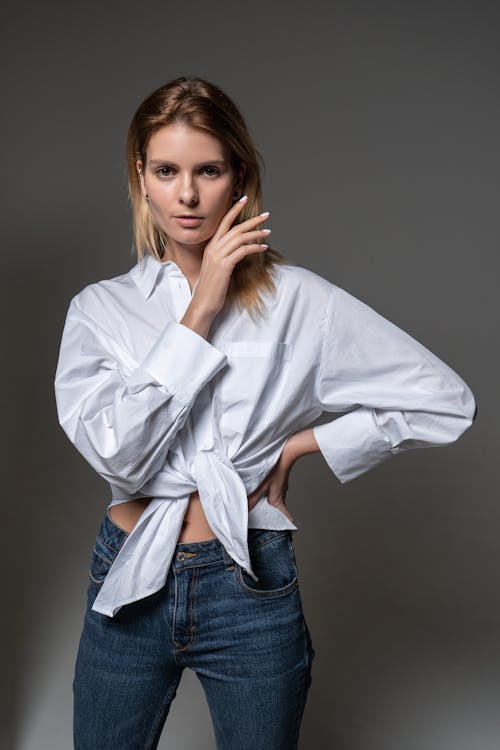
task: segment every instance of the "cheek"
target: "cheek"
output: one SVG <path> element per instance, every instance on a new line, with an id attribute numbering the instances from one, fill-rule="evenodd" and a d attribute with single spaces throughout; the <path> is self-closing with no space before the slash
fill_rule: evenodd
<path id="1" fill-rule="evenodd" d="M 233 204 L 233 198 L 232 191 L 226 191 L 219 201 L 217 201 L 216 208 L 214 212 L 219 218 L 220 221 L 225 214 L 229 211 Z"/>
<path id="2" fill-rule="evenodd" d="M 225 216 L 232 206 L 231 194 L 226 193 L 222 196 L 217 196 L 212 202 L 207 213 L 210 226 L 215 229 L 223 218 Z"/>

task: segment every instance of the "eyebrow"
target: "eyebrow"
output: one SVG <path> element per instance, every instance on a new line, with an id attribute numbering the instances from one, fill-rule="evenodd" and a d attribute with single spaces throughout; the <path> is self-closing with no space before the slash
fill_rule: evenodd
<path id="1" fill-rule="evenodd" d="M 167 160 L 159 159 L 154 159 L 149 162 L 149 166 L 155 167 L 159 165 L 166 166 L 176 167 L 180 166 L 176 164 Z M 214 159 L 207 159 L 207 160 L 198 164 L 194 165 L 196 169 L 197 168 L 204 165 L 211 164 L 216 164 L 224 166 L 226 161 Z"/>

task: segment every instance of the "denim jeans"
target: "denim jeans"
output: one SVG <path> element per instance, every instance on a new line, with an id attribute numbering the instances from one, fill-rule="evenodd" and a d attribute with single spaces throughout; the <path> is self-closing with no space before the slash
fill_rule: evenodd
<path id="1" fill-rule="evenodd" d="M 112 618 L 90 609 L 101 585 L 128 533 L 112 521 L 108 511 L 98 529 L 90 564 L 86 611 L 77 654 L 73 684 L 74 709 L 73 713 L 74 750 L 150 750 L 156 748 L 185 667 L 194 670 L 202 684 L 212 719 L 217 750 L 296 750 L 299 731 L 311 678 L 311 666 L 315 653 L 303 612 L 291 531 L 248 529 L 248 539 L 252 568 L 260 581 L 256 582 L 230 557 L 218 539 L 177 544 L 164 587 L 154 594 L 122 607 Z M 204 738 L 198 747 L 207 747 Z"/>

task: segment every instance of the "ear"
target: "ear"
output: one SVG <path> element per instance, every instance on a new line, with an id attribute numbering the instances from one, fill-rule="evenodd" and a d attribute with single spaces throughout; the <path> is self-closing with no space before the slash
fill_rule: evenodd
<path id="1" fill-rule="evenodd" d="M 141 160 L 137 160 L 136 163 L 136 169 L 137 169 L 141 185 L 141 188 L 142 192 L 144 198 L 146 196 L 147 190 L 145 184 L 143 170 L 143 165 Z"/>

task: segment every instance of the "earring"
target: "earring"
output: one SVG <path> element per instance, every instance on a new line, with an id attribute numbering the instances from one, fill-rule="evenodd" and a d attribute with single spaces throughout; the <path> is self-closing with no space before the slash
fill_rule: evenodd
<path id="1" fill-rule="evenodd" d="M 148 200 L 149 200 L 149 195 L 147 192 L 145 195 L 145 199 Z"/>

